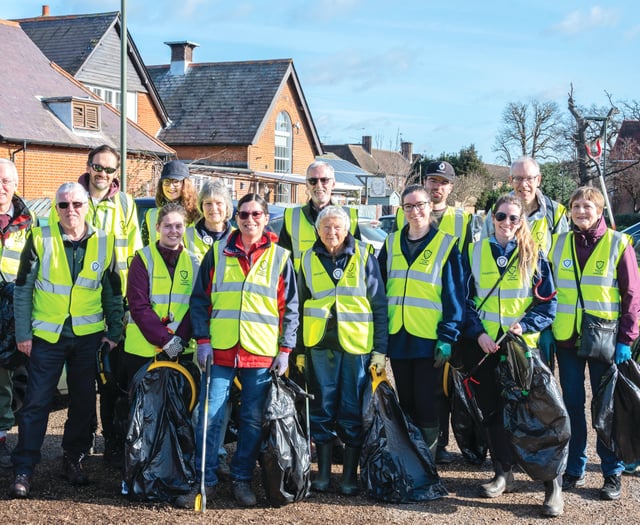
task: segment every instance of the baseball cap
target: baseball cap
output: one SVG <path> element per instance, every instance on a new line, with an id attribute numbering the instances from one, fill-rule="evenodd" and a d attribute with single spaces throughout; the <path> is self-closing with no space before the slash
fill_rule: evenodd
<path id="1" fill-rule="evenodd" d="M 180 161 L 176 160 L 172 160 L 164 165 L 162 171 L 160 179 L 169 179 L 182 180 L 189 177 L 189 170 L 187 165 Z"/>
<path id="2" fill-rule="evenodd" d="M 436 161 L 430 163 L 427 167 L 424 177 L 433 176 L 438 176 L 443 178 L 450 182 L 453 182 L 456 176 L 455 171 L 452 165 L 445 161 Z"/>

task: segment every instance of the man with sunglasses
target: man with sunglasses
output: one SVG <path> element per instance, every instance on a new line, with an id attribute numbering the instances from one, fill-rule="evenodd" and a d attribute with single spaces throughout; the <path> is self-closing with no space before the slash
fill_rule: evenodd
<path id="1" fill-rule="evenodd" d="M 537 162 L 533 157 L 523 156 L 514 161 L 511 166 L 509 181 L 513 188 L 513 193 L 520 198 L 523 203 L 525 213 L 532 236 L 542 252 L 547 255 L 551 247 L 551 239 L 554 234 L 567 232 L 569 230 L 567 218 L 567 210 L 563 205 L 542 194 L 540 190 L 541 180 L 541 171 Z M 494 229 L 490 210 L 483 224 L 481 238 L 488 238 L 494 233 Z"/>
<path id="2" fill-rule="evenodd" d="M 306 188 L 311 200 L 304 206 L 285 209 L 284 222 L 279 238 L 278 244 L 292 252 L 292 256 L 296 273 L 299 269 L 302 253 L 311 248 L 319 237 L 315 227 L 316 220 L 320 211 L 330 205 L 335 205 L 332 199 L 332 191 L 335 186 L 335 175 L 333 166 L 323 161 L 316 161 L 308 166 L 306 173 Z M 360 240 L 357 210 L 344 207 L 345 211 L 350 215 L 351 233 L 356 239 Z"/>
<path id="3" fill-rule="evenodd" d="M 18 185 L 18 174 L 15 164 L 7 159 L 0 159 L 0 289 L 3 296 L 11 298 L 3 303 L 8 306 L 12 304 L 13 286 L 18 270 L 20 255 L 25 245 L 28 232 L 35 224 L 35 220 L 25 203 L 16 193 Z M 0 467 L 5 468 L 11 467 L 10 452 L 6 443 L 6 434 L 12 427 L 15 421 L 12 405 L 13 392 L 12 375 L 12 367 L 16 357 L 10 358 L 9 349 L 16 351 L 14 338 L 7 333 L 2 333 L 7 353 L 2 356 L 10 360 L 2 362 L 0 366 Z M 12 318 L 5 315 L 8 321 Z"/>
<path id="4" fill-rule="evenodd" d="M 88 214 L 88 193 L 79 183 L 65 183 L 58 190 L 56 196 L 58 223 L 44 227 L 33 228 L 22 253 L 14 293 L 14 306 L 16 321 L 16 340 L 19 351 L 29 357 L 30 371 L 24 404 L 18 416 L 19 425 L 18 444 L 11 455 L 15 476 L 9 488 L 9 496 L 17 498 L 28 498 L 35 466 L 40 460 L 40 451 L 46 432 L 51 402 L 62 370 L 66 364 L 70 400 L 67 419 L 62 440 L 63 455 L 62 474 L 72 485 L 86 485 L 88 480 L 81 463 L 92 442 L 92 423 L 95 412 L 96 349 L 101 344 L 113 349 L 121 339 L 123 327 L 123 304 L 120 279 L 115 260 L 115 239 L 113 235 L 96 229 L 85 220 Z"/>
<path id="5" fill-rule="evenodd" d="M 80 176 L 78 181 L 89 194 L 89 198 L 86 219 L 93 227 L 114 235 L 116 264 L 121 278 L 123 297 L 126 297 L 126 290 L 128 271 L 128 263 L 142 246 L 135 202 L 132 196 L 121 191 L 121 184 L 117 174 L 120 162 L 119 152 L 114 148 L 106 144 L 97 147 L 89 152 L 87 162 L 87 172 Z M 115 467 L 120 467 L 123 462 L 125 424 L 117 425 L 117 421 L 126 420 L 127 414 L 116 414 L 116 408 L 121 392 L 111 384 L 104 385 L 98 380 L 100 395 L 100 416 L 104 441 L 104 462 Z M 127 385 L 120 364 L 124 350 L 122 341 L 108 356 L 114 379 L 123 385 Z M 57 209 L 53 206 L 49 218 L 50 225 L 57 221 Z M 97 430 L 97 416 L 94 426 Z"/>

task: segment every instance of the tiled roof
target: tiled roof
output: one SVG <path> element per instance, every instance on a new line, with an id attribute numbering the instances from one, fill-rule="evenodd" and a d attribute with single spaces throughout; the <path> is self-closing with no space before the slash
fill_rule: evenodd
<path id="1" fill-rule="evenodd" d="M 373 175 L 357 166 L 343 159 L 332 153 L 328 153 L 328 154 L 317 156 L 316 160 L 326 162 L 334 167 L 336 181 L 357 186 L 364 186 L 366 183 L 366 178 Z"/>
<path id="2" fill-rule="evenodd" d="M 98 14 L 47 17 L 40 17 L 17 20 L 23 29 L 49 59 L 55 62 L 73 76 L 77 74 L 105 33 L 116 21 L 118 17 L 118 11 Z"/>
<path id="3" fill-rule="evenodd" d="M 280 60 L 212 63 L 191 63 L 184 75 L 171 75 L 169 65 L 149 66 L 148 70 L 161 96 L 173 124 L 158 135 L 167 144 L 248 145 L 254 142 L 277 95 L 284 85 L 295 73 L 291 59 Z"/>
<path id="4" fill-rule="evenodd" d="M 324 150 L 335 154 L 339 157 L 358 166 L 369 173 L 379 175 L 396 175 L 405 176 L 411 171 L 411 163 L 404 158 L 399 152 L 375 149 L 369 154 L 361 145 L 353 144 L 346 144 L 342 145 L 323 145 Z"/>
<path id="5" fill-rule="evenodd" d="M 56 97 L 97 98 L 57 66 L 51 63 L 17 23 L 0 20 L 0 140 L 14 142 L 24 142 L 90 148 L 106 143 L 115 146 L 119 145 L 120 129 L 120 115 L 107 104 L 101 107 L 101 132 L 75 132 L 63 124 L 41 100 Z M 167 155 L 174 152 L 133 124 L 128 124 L 128 147 L 129 151 L 150 152 L 160 155 Z"/>

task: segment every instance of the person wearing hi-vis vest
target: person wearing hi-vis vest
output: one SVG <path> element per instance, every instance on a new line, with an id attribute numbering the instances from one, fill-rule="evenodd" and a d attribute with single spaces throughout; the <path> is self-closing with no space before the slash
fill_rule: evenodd
<path id="1" fill-rule="evenodd" d="M 239 230 L 233 231 L 227 239 L 216 242 L 202 261 L 190 304 L 194 338 L 198 341 L 198 363 L 204 368 L 208 359 L 212 359 L 209 395 L 209 421 L 199 421 L 199 425 L 207 424 L 212 443 L 219 443 L 222 423 L 224 418 L 231 385 L 237 375 L 242 386 L 238 425 L 237 447 L 230 464 L 233 495 L 241 506 L 254 506 L 257 502 L 251 484 L 260 447 L 263 415 L 267 392 L 271 383 L 271 370 L 281 376 L 287 371 L 290 351 L 295 347 L 298 324 L 298 298 L 295 275 L 289 252 L 276 244 L 277 236 L 265 229 L 269 219 L 267 202 L 257 194 L 250 193 L 238 200 L 236 217 Z M 212 495 L 218 483 L 217 471 L 218 451 L 215 447 L 207 453 L 205 465 L 205 486 L 208 494 Z"/>
<path id="2" fill-rule="evenodd" d="M 334 204 L 332 197 L 332 191 L 336 184 L 334 167 L 323 161 L 316 161 L 308 166 L 306 173 L 306 189 L 311 199 L 305 206 L 290 208 L 285 209 L 283 226 L 279 237 L 278 244 L 291 252 L 295 270 L 299 271 L 301 257 L 303 252 L 312 248 L 318 237 L 315 225 L 319 213 L 323 208 Z M 360 239 L 357 210 L 353 208 L 347 208 L 351 222 L 350 232 L 356 239 Z"/>
<path id="3" fill-rule="evenodd" d="M 22 253 L 14 294 L 17 348 L 29 357 L 29 376 L 24 404 L 18 415 L 18 443 L 11 456 L 15 475 L 8 491 L 11 497 L 26 498 L 29 494 L 35 465 L 40 461 L 40 451 L 46 432 L 50 408 L 61 372 L 66 363 L 69 395 L 68 417 L 62 439 L 63 457 L 62 474 L 73 485 L 85 485 L 88 481 L 81 462 L 92 441 L 92 420 L 96 403 L 96 353 L 99 345 L 106 343 L 113 349 L 122 337 L 123 304 L 120 279 L 116 266 L 114 236 L 93 228 L 86 220 L 88 209 L 88 193 L 79 183 L 64 183 L 56 192 L 56 204 L 59 222 L 50 226 L 34 228 Z"/>
<path id="4" fill-rule="evenodd" d="M 377 262 L 365 244 L 350 235 L 350 217 L 342 207 L 328 206 L 319 213 L 316 223 L 319 238 L 310 250 L 303 253 L 298 278 L 301 324 L 298 336 L 302 341 L 297 347 L 295 360 L 297 368 L 305 374 L 310 392 L 315 396 L 310 402 L 310 420 L 311 436 L 316 444 L 318 467 L 318 474 L 310 486 L 314 490 L 323 492 L 329 490 L 333 442 L 338 436 L 345 445 L 341 491 L 345 496 L 358 493 L 357 469 L 363 439 L 362 426 L 363 397 L 371 364 L 381 374 L 385 366 L 387 343 L 387 302 Z"/>
<path id="5" fill-rule="evenodd" d="M 542 252 L 547 256 L 551 246 L 553 234 L 568 232 L 567 209 L 561 204 L 552 200 L 540 191 L 541 179 L 542 178 L 540 168 L 536 160 L 526 155 L 517 159 L 511 164 L 509 182 L 513 188 L 512 194 L 520 198 L 525 210 L 525 215 L 531 235 Z M 483 224 L 481 238 L 489 238 L 495 230 L 490 211 L 487 215 Z"/>
<path id="6" fill-rule="evenodd" d="M 404 227 L 388 236 L 379 256 L 380 270 L 385 283 L 388 303 L 388 352 L 401 407 L 419 429 L 426 444 L 434 455 L 439 433 L 439 418 L 437 400 L 438 385 L 441 374 L 439 370 L 451 356 L 452 345 L 458 340 L 464 309 L 464 282 L 457 238 L 438 229 L 430 220 L 431 204 L 429 193 L 422 185 L 409 185 L 402 191 L 401 203 L 407 222 Z"/>
<path id="7" fill-rule="evenodd" d="M 494 205 L 491 216 L 494 232 L 491 237 L 472 244 L 464 261 L 468 282 L 467 287 L 468 297 L 463 334 L 470 343 L 464 350 L 463 361 L 469 370 L 487 355 L 486 359 L 473 375 L 480 382 L 476 386 L 477 402 L 483 414 L 495 476 L 479 487 L 479 496 L 487 498 L 494 498 L 513 490 L 513 460 L 508 436 L 504 427 L 503 416 L 504 407 L 499 385 L 494 376 L 502 352 L 496 342 L 502 334 L 508 331 L 522 336 L 529 346 L 535 348 L 539 332 L 552 324 L 556 311 L 556 299 L 553 295 L 554 285 L 549 265 L 529 231 L 523 202 L 511 193 L 500 197 Z M 562 492 L 559 479 L 545 482 L 545 497 L 542 513 L 547 516 L 557 516 L 563 513 Z M 549 301 L 533 304 L 534 288 L 540 297 L 549 297 Z"/>
<path id="8" fill-rule="evenodd" d="M 156 242 L 158 235 L 156 228 L 160 208 L 171 201 L 181 205 L 186 210 L 186 225 L 188 226 L 196 222 L 200 217 L 197 200 L 197 192 L 190 178 L 189 167 L 184 163 L 178 160 L 171 160 L 163 165 L 162 171 L 156 187 L 155 201 L 156 207 L 148 209 L 141 226 L 141 233 L 142 241 L 145 246 Z"/>
<path id="9" fill-rule="evenodd" d="M 640 306 L 640 281 L 632 240 L 629 236 L 608 228 L 603 217 L 604 197 L 598 189 L 590 187 L 579 187 L 572 195 L 569 202 L 572 230 L 555 238 L 550 255 L 553 273 L 558 287 L 558 312 L 550 331 L 542 332 L 540 348 L 546 360 L 551 361 L 555 350 L 564 401 L 570 418 L 571 434 L 567 466 L 563 478 L 563 489 L 571 489 L 584 486 L 587 461 L 587 428 L 584 410 L 585 402 L 585 367 L 588 366 L 591 391 L 595 394 L 602 378 L 614 361 L 618 364 L 631 358 L 631 345 L 638 336 L 638 322 Z M 579 357 L 580 337 L 585 338 L 583 318 L 587 314 L 613 321 L 617 326 L 617 336 L 611 346 L 611 356 Z M 597 438 L 596 451 L 600 459 L 604 483 L 598 496 L 604 500 L 618 500 L 621 496 L 621 474 L 625 465 Z"/>

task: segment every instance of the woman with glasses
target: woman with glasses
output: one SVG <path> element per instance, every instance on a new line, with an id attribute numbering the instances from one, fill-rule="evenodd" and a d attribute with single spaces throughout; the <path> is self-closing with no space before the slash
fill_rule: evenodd
<path id="1" fill-rule="evenodd" d="M 266 395 L 271 382 L 271 370 L 282 376 L 287 369 L 290 351 L 295 347 L 298 324 L 298 298 L 294 271 L 289 252 L 276 244 L 277 235 L 264 230 L 269 219 L 267 202 L 257 194 L 247 194 L 238 201 L 237 223 L 239 230 L 233 231 L 227 239 L 216 242 L 203 259 L 191 301 L 191 312 L 194 336 L 198 343 L 198 363 L 204 368 L 208 358 L 212 358 L 209 403 L 209 431 L 212 443 L 219 443 L 222 424 L 231 386 L 236 375 L 242 385 L 237 447 L 231 462 L 232 489 L 235 498 L 241 506 L 255 506 L 257 501 L 251 485 L 261 440 L 262 420 Z M 218 482 L 217 471 L 218 449 L 208 452 L 214 455 L 213 461 L 207 461 L 205 467 L 205 484 L 209 496 L 213 493 Z"/>
<path id="2" fill-rule="evenodd" d="M 388 352 L 401 407 L 419 429 L 426 443 L 434 454 L 439 432 L 437 397 L 438 369 L 451 357 L 451 347 L 459 336 L 464 310 L 464 283 L 461 259 L 457 246 L 457 238 L 437 229 L 430 219 L 431 207 L 429 193 L 422 185 L 410 185 L 402 192 L 402 207 L 407 221 L 403 228 L 388 236 L 379 256 L 380 269 L 386 288 L 388 303 L 389 331 Z"/>
<path id="3" fill-rule="evenodd" d="M 187 214 L 186 221 L 187 226 L 191 225 L 201 216 L 198 209 L 197 194 L 195 188 L 189 178 L 189 168 L 179 160 L 174 160 L 164 164 L 156 190 L 156 208 L 151 208 L 146 212 L 145 219 L 141 227 L 141 235 L 144 246 L 154 243 L 158 240 L 156 228 L 158 210 L 164 205 L 170 202 L 178 203 L 184 208 Z"/>
<path id="4" fill-rule="evenodd" d="M 572 225 L 571 231 L 555 237 L 550 255 L 554 278 L 563 285 L 558 287 L 558 314 L 552 325 L 552 333 L 546 331 L 541 339 L 541 351 L 551 361 L 555 350 L 564 400 L 570 417 L 571 431 L 568 462 L 563 479 L 563 489 L 574 489 L 584 486 L 587 461 L 587 428 L 585 416 L 585 369 L 588 365 L 591 390 L 595 393 L 603 376 L 614 362 L 618 364 L 631 358 L 631 345 L 638 335 L 638 321 L 640 305 L 640 283 L 632 238 L 607 227 L 603 214 L 605 202 L 602 193 L 595 187 L 579 187 L 572 195 L 569 202 Z M 580 338 L 586 339 L 584 318 L 588 315 L 605 319 L 615 326 L 617 334 L 610 346 L 611 354 L 606 356 L 579 357 Z M 599 494 L 601 500 L 618 500 L 621 495 L 621 475 L 625 464 L 598 438 L 596 448 L 604 483 Z"/>
<path id="5" fill-rule="evenodd" d="M 468 296 L 463 335 L 472 343 L 464 351 L 463 359 L 467 368 L 473 368 L 483 357 L 488 356 L 473 375 L 478 381 L 475 391 L 489 437 L 489 445 L 494 471 L 492 480 L 480 486 L 480 497 L 494 498 L 512 490 L 514 481 L 512 470 L 513 463 L 508 436 L 503 423 L 503 405 L 499 387 L 493 375 L 500 358 L 502 349 L 495 343 L 506 330 L 523 337 L 529 346 L 535 347 L 539 332 L 551 324 L 556 313 L 556 298 L 531 307 L 536 287 L 539 296 L 546 297 L 553 295 L 554 287 L 549 266 L 530 233 L 522 201 L 512 193 L 500 197 L 492 209 L 493 233 L 490 237 L 472 244 L 464 260 L 468 283 Z M 563 510 L 561 487 L 557 479 L 545 483 L 546 491 L 542 514 L 549 516 L 559 516 Z M 529 309 L 525 316 L 517 321 Z"/>

